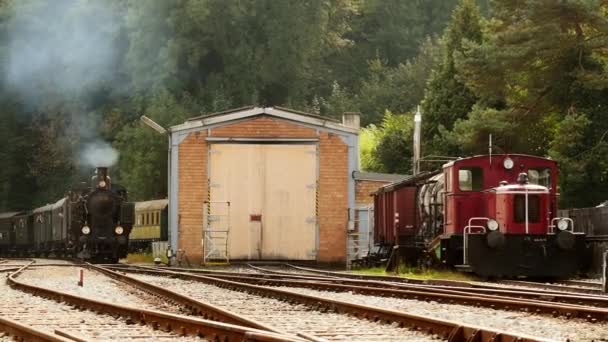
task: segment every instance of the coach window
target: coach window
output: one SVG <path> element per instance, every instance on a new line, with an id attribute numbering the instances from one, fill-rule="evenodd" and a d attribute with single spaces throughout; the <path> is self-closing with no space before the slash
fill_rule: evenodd
<path id="1" fill-rule="evenodd" d="M 517 223 L 524 223 L 526 219 L 526 195 L 520 194 L 515 195 L 514 202 L 514 221 Z M 540 197 L 537 195 L 528 195 L 528 221 L 531 223 L 538 223 L 540 220 Z"/>
<path id="2" fill-rule="evenodd" d="M 459 191 L 483 191 L 483 170 L 479 167 L 467 167 L 465 168 L 460 168 L 458 175 Z"/>
<path id="3" fill-rule="evenodd" d="M 531 184 L 535 184 L 547 187 L 551 187 L 551 170 L 548 168 L 540 168 L 536 169 L 529 169 L 527 173 L 528 173 L 528 177 L 529 181 Z"/>

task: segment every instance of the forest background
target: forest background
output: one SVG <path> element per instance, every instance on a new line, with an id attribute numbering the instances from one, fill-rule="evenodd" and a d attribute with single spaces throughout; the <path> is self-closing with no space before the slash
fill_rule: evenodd
<path id="1" fill-rule="evenodd" d="M 118 161 L 112 171 L 113 179 L 128 187 L 133 201 L 166 197 L 167 139 L 139 123 L 138 116 L 147 115 L 165 127 L 183 122 L 186 118 L 246 105 L 281 106 L 337 118 L 345 111 L 360 111 L 365 128 L 361 134 L 362 166 L 367 171 L 410 174 L 411 170 L 413 110 L 420 104 L 423 115 L 423 155 L 462 156 L 487 152 L 488 135 L 492 133 L 496 152 L 525 153 L 550 157 L 561 163 L 560 186 L 563 207 L 593 206 L 608 198 L 608 0 L 145 0 L 0 0 L 0 210 L 31 208 L 58 199 L 72 185 L 91 177 L 95 161 L 86 160 L 95 151 Z"/>

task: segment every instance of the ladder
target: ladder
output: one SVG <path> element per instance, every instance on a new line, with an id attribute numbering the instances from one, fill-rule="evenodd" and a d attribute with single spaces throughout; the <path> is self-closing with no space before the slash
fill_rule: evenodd
<path id="1" fill-rule="evenodd" d="M 205 219 L 203 221 L 203 264 L 207 264 L 212 261 L 222 261 L 229 264 L 229 257 L 228 244 L 230 228 L 230 201 L 204 201 L 203 215 Z"/>
<path id="2" fill-rule="evenodd" d="M 359 259 L 367 255 L 372 244 L 373 220 L 373 208 L 369 206 L 368 207 L 358 208 L 349 208 L 349 223 L 347 235 L 347 261 L 346 265 L 348 270 L 352 268 L 352 261 Z"/>

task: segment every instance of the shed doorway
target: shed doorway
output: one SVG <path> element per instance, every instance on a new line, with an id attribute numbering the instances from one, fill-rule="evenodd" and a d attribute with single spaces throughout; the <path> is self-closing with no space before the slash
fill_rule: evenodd
<path id="1" fill-rule="evenodd" d="M 316 144 L 293 144 L 211 143 L 210 147 L 209 166 L 209 199 L 211 203 L 226 201 L 230 202 L 230 231 L 228 237 L 228 251 L 230 259 L 253 260 L 316 260 L 316 209 L 317 169 Z M 219 210 L 210 205 L 210 214 L 222 214 L 213 212 Z"/>

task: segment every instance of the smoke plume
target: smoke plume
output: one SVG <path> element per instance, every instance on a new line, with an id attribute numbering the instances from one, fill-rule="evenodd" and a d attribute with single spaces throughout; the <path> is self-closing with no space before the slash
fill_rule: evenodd
<path id="1" fill-rule="evenodd" d="M 103 84 L 110 85 L 117 72 L 116 66 L 120 59 L 116 42 L 121 25 L 112 1 L 35 0 L 12 2 L 13 12 L 7 29 L 10 40 L 6 67 L 7 83 L 15 90 L 30 104 L 36 105 L 41 101 L 48 101 L 48 97 L 59 101 L 72 100 Z"/>
<path id="2" fill-rule="evenodd" d="M 81 154 L 81 161 L 84 165 L 92 167 L 111 167 L 117 162 L 118 158 L 118 152 L 107 143 L 102 141 L 98 141 L 96 142 L 90 143 L 85 146 Z"/>
<path id="3" fill-rule="evenodd" d="M 119 67 L 125 47 L 120 45 L 120 34 L 123 27 L 122 1 L 97 0 L 18 0 L 11 3 L 12 12 L 5 25 L 9 43 L 0 68 L 4 68 L 5 82 L 11 92 L 15 94 L 29 111 L 43 115 L 60 112 L 63 118 L 57 119 L 56 113 L 53 118 L 63 130 L 64 139 L 57 138 L 48 144 L 71 144 L 70 150 L 79 149 L 77 164 L 92 166 L 111 166 L 116 163 L 119 154 L 107 143 L 102 141 L 98 133 L 104 110 L 99 108 L 108 101 L 107 96 L 125 93 L 127 88 L 122 80 Z"/>

